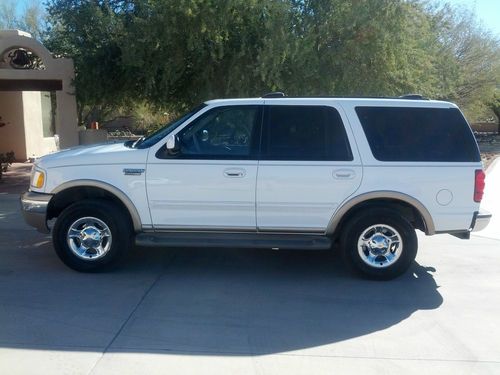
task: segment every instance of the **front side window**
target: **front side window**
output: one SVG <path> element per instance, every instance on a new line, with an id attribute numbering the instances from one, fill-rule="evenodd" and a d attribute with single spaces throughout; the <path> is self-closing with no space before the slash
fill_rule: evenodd
<path id="1" fill-rule="evenodd" d="M 261 110 L 259 106 L 255 105 L 248 105 L 246 106 L 234 106 L 218 107 L 208 111 L 195 120 L 178 134 L 179 146 L 179 153 L 175 156 L 179 158 L 202 159 L 247 159 L 252 157 L 255 153 L 258 143 L 260 130 Z"/>
<path id="2" fill-rule="evenodd" d="M 262 160 L 293 160 L 316 161 L 353 161 L 352 153 L 340 115 L 336 109 L 326 106 L 301 106 L 279 105 L 277 106 L 266 106 L 266 127 L 263 132 L 262 155 Z"/>
<path id="3" fill-rule="evenodd" d="M 163 139 L 171 132 L 181 125 L 186 121 L 197 113 L 206 106 L 206 104 L 202 104 L 182 116 L 159 129 L 154 132 L 146 137 L 144 137 L 133 143 L 133 147 L 142 149 L 143 148 L 148 148 L 152 146 L 158 142 Z"/>

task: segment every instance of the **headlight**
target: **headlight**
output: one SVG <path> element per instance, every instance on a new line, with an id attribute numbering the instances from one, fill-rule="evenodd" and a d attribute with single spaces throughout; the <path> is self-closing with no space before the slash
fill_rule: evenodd
<path id="1" fill-rule="evenodd" d="M 36 168 L 34 168 L 31 177 L 31 186 L 37 188 L 41 188 L 44 186 L 45 180 L 45 172 L 40 169 Z"/>

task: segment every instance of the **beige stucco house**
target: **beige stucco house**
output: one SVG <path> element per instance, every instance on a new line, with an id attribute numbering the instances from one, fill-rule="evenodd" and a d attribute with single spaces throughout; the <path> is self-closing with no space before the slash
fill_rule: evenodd
<path id="1" fill-rule="evenodd" d="M 46 48 L 27 33 L 17 30 L 0 30 L 0 153 L 14 151 L 17 160 L 22 161 L 78 144 L 78 137 L 76 103 L 72 81 L 74 77 L 74 72 L 72 60 L 63 58 L 54 58 Z"/>

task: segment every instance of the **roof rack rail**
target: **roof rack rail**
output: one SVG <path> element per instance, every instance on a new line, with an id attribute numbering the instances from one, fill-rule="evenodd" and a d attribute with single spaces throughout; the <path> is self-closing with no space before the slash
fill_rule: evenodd
<path id="1" fill-rule="evenodd" d="M 271 92 L 262 96 L 262 98 L 276 98 L 285 97 L 286 95 L 282 92 Z"/>
<path id="2" fill-rule="evenodd" d="M 419 100 L 429 100 L 429 99 L 419 94 L 407 94 L 399 96 L 400 99 Z"/>

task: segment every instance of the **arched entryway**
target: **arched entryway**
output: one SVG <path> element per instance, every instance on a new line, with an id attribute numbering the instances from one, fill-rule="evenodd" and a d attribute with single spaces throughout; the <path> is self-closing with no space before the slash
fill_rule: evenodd
<path id="1" fill-rule="evenodd" d="M 74 76 L 74 70 L 72 60 L 63 58 L 54 58 L 46 48 L 27 33 L 17 30 L 0 30 L 0 153 L 14 151 L 17 159 L 21 161 L 33 157 L 37 157 L 55 151 L 58 147 L 63 148 L 78 145 L 77 119 L 76 102 L 72 83 Z"/>

